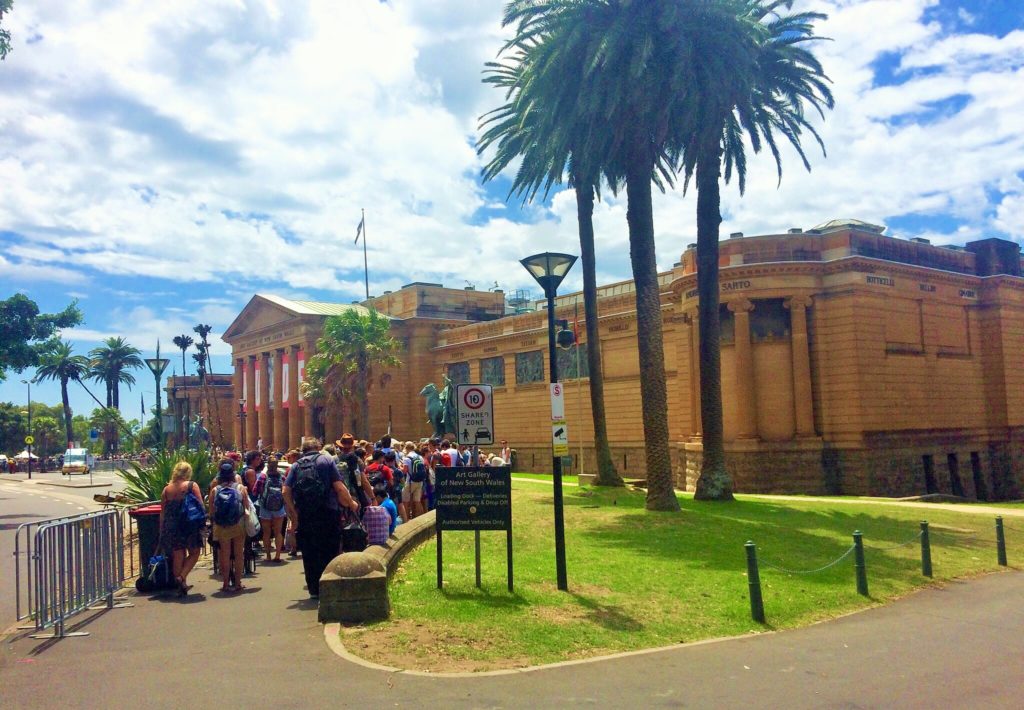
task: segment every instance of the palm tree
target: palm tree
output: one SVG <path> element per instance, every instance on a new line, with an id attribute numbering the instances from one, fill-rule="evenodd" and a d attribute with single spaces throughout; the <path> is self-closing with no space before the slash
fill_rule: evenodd
<path id="1" fill-rule="evenodd" d="M 141 351 L 137 348 L 130 346 L 123 337 L 110 337 L 104 341 L 103 345 L 90 351 L 90 369 L 92 378 L 105 383 L 107 391 L 107 406 L 119 411 L 119 384 L 134 385 L 136 381 L 133 375 L 128 370 L 141 368 L 143 363 L 140 357 Z M 108 427 L 108 453 L 115 445 L 112 430 Z"/>
<path id="2" fill-rule="evenodd" d="M 573 159 L 594 162 L 605 174 L 624 178 L 627 192 L 627 218 L 637 314 L 637 337 L 640 366 L 640 388 L 648 486 L 647 508 L 657 510 L 680 510 L 673 484 L 668 439 L 667 402 L 660 292 L 655 254 L 651 186 L 659 177 L 670 180 L 664 159 L 669 142 L 668 106 L 672 87 L 680 85 L 679 71 L 670 67 L 664 44 L 671 44 L 661 26 L 679 16 L 679 3 L 634 2 L 630 0 L 515 0 L 506 7 L 503 25 L 516 24 L 516 37 L 507 44 L 539 55 L 525 75 L 525 84 L 541 87 L 526 110 L 536 109 L 553 131 L 573 131 L 581 123 L 586 127 L 584 149 L 573 152 Z M 544 97 L 561 96 L 559 100 L 541 106 Z"/>
<path id="3" fill-rule="evenodd" d="M 356 401 L 358 413 L 355 429 L 359 437 L 367 439 L 371 436 L 369 418 L 369 392 L 373 385 L 377 368 L 393 368 L 402 365 L 398 355 L 401 350 L 401 343 L 390 335 L 390 320 L 371 309 L 366 312 L 352 308 L 339 315 L 327 317 L 324 324 L 323 335 L 317 342 L 317 352 L 306 362 L 306 379 L 303 384 L 303 396 L 313 403 L 320 403 L 325 406 L 341 406 L 347 397 Z M 388 378 L 385 372 L 375 378 L 383 387 Z"/>
<path id="4" fill-rule="evenodd" d="M 553 86 L 531 81 L 531 64 L 541 60 L 545 45 L 531 42 L 523 45 L 507 44 L 505 50 L 515 50 L 507 62 L 488 62 L 484 82 L 505 90 L 506 103 L 481 117 L 482 134 L 478 142 L 478 154 L 496 146 L 495 155 L 482 170 L 483 182 L 494 179 L 516 158 L 523 158 L 507 197 L 518 195 L 524 203 L 531 202 L 540 191 L 546 200 L 552 186 L 560 183 L 566 170 L 569 175 L 568 184 L 575 191 L 584 286 L 584 309 L 588 348 L 589 384 L 597 463 L 596 485 L 619 486 L 625 484 L 615 469 L 608 441 L 605 411 L 598 314 L 593 216 L 594 200 L 600 184 L 600 166 L 589 159 L 600 152 L 583 148 L 594 135 L 585 121 L 576 122 L 570 131 L 544 116 L 556 116 L 557 110 L 543 110 L 540 106 L 557 104 L 559 100 L 573 100 L 578 89 L 571 79 L 582 75 L 581 71 L 568 71 L 566 82 Z M 558 95 L 543 96 L 544 89 L 554 89 Z M 609 181 L 615 186 L 616 178 L 608 174 Z"/>
<path id="5" fill-rule="evenodd" d="M 74 437 L 72 426 L 72 412 L 70 407 L 67 386 L 69 381 L 77 381 L 87 376 L 89 372 L 89 360 L 84 356 L 72 354 L 72 344 L 62 340 L 55 345 L 54 349 L 43 356 L 41 365 L 36 370 L 36 380 L 44 380 L 51 379 L 60 382 L 62 399 L 64 425 L 67 443 L 73 441 Z"/>
<path id="6" fill-rule="evenodd" d="M 186 416 L 191 419 L 190 404 L 188 394 L 186 368 L 186 353 L 189 347 L 193 345 L 194 341 L 191 336 L 185 334 L 174 336 L 172 341 L 182 352 L 183 384 L 183 390 L 185 402 Z M 187 427 L 183 434 L 185 438 L 182 440 L 187 442 Z"/>
<path id="7" fill-rule="evenodd" d="M 719 212 L 718 180 L 724 158 L 726 181 L 736 172 L 742 189 L 745 176 L 744 135 L 757 153 L 765 142 L 779 162 L 775 132 L 782 134 L 794 145 L 807 165 L 799 144 L 802 129 L 816 135 L 803 116 L 804 101 L 819 109 L 833 104 L 821 66 L 801 44 L 814 39 L 812 23 L 823 16 L 806 12 L 784 17 L 777 11 L 791 7 L 791 0 L 679 0 L 675 2 L 639 2 L 635 0 L 517 0 L 506 6 L 505 24 L 517 24 L 516 45 L 550 44 L 552 60 L 536 64 L 532 81 L 553 85 L 569 83 L 572 62 L 556 62 L 559 57 L 582 53 L 586 58 L 575 104 L 565 102 L 553 118 L 572 126 L 574 115 L 602 125 L 605 139 L 599 144 L 612 173 L 624 175 L 628 203 L 627 216 L 636 298 L 644 432 L 647 448 L 648 508 L 676 509 L 667 448 L 667 411 L 659 290 L 655 257 L 651 182 L 663 174 L 663 155 L 676 157 L 688 180 L 695 173 L 698 197 L 698 258 L 701 382 L 704 453 L 699 498 L 731 498 L 731 485 L 724 464 L 721 420 L 717 264 Z"/>
<path id="8" fill-rule="evenodd" d="M 200 342 L 197 346 L 203 356 L 204 362 L 204 370 L 201 380 L 207 402 L 208 412 L 211 399 L 205 376 L 208 372 L 212 373 L 212 364 L 210 360 L 208 335 L 212 332 L 212 327 L 207 324 L 198 324 L 193 329 L 200 337 Z M 223 445 L 223 430 L 218 398 L 215 393 L 212 398 L 218 434 L 217 439 L 220 444 Z"/>
<path id="9" fill-rule="evenodd" d="M 732 484 L 724 459 L 720 370 L 719 283 L 720 176 L 728 183 L 735 173 L 741 195 L 745 188 L 746 165 L 745 142 L 757 153 L 766 144 L 775 160 L 779 182 L 783 175 L 777 136 L 782 135 L 797 152 L 806 170 L 811 168 L 800 142 L 804 131 L 812 135 L 825 154 L 823 141 L 805 116 L 805 106 L 811 106 L 821 118 L 835 103 L 822 66 L 805 45 L 819 39 L 814 33 L 813 22 L 826 18 L 824 14 L 807 12 L 784 15 L 778 10 L 791 8 L 793 0 L 736 0 L 720 3 L 722 12 L 705 22 L 704 29 L 693 34 L 693 51 L 698 61 L 689 82 L 692 101 L 689 130 L 681 145 L 681 162 L 687 184 L 695 177 L 697 193 L 697 238 L 699 346 L 703 458 L 694 498 L 708 500 L 732 500 Z"/>

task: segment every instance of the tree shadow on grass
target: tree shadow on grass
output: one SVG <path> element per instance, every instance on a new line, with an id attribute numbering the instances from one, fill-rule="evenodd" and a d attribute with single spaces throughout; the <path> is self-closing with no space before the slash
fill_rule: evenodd
<path id="1" fill-rule="evenodd" d="M 604 604 L 577 593 L 569 592 L 571 596 L 582 606 L 587 610 L 586 619 L 602 627 L 612 631 L 638 632 L 643 630 L 643 625 L 633 617 L 624 612 L 622 608 L 616 605 Z"/>

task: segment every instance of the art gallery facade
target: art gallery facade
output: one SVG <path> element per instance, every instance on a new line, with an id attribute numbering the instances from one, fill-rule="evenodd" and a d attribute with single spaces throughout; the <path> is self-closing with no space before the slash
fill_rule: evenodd
<path id="1" fill-rule="evenodd" d="M 983 498 L 1018 496 L 1024 465 L 1024 288 L 1020 246 L 1002 239 L 985 239 L 956 248 L 885 236 L 881 227 L 845 219 L 809 230 L 751 237 L 736 234 L 721 243 L 722 389 L 727 460 L 738 491 L 906 495 L 940 492 Z M 497 436 L 517 449 L 520 470 L 550 470 L 550 442 L 546 314 L 541 310 L 510 314 L 504 293 L 444 288 L 436 284 L 414 283 L 359 305 L 302 302 L 256 294 L 223 336 L 233 349 L 235 399 L 244 403 L 245 417 L 235 417 L 234 444 L 261 439 L 279 449 L 296 444 L 301 433 L 322 433 L 332 440 L 352 425 L 344 411 L 306 407 L 297 388 L 304 362 L 313 353 L 326 316 L 369 306 L 392 317 L 392 333 L 403 343 L 402 366 L 371 393 L 372 431 L 416 438 L 430 434 L 419 390 L 447 373 L 453 380 L 493 384 Z M 690 245 L 672 270 L 660 274 L 671 452 L 678 487 L 693 489 L 702 452 L 697 348 L 698 338 L 695 249 Z M 632 281 L 599 288 L 600 327 L 608 427 L 613 456 L 624 474 L 643 478 L 644 468 L 637 333 Z M 559 353 L 575 472 L 581 443 L 584 469 L 594 470 L 586 355 L 573 349 Z M 566 294 L 557 300 L 557 317 L 578 322 L 582 349 L 586 347 L 581 294 Z"/>

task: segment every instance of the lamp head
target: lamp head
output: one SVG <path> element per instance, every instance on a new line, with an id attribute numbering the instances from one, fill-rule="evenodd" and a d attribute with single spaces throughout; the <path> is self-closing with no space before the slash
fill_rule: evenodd
<path id="1" fill-rule="evenodd" d="M 521 263 L 534 278 L 543 289 L 547 297 L 553 297 L 562 281 L 577 259 L 577 257 L 569 254 L 546 252 L 522 259 Z"/>
<path id="2" fill-rule="evenodd" d="M 160 377 L 163 373 L 170 362 L 170 359 L 156 357 L 154 358 L 146 358 L 144 361 L 154 375 L 156 377 Z"/>

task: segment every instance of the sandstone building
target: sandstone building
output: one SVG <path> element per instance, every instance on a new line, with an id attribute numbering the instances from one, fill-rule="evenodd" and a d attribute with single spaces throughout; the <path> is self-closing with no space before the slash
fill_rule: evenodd
<path id="1" fill-rule="evenodd" d="M 1024 282 L 1019 245 L 1000 239 L 984 239 L 959 248 L 886 236 L 882 227 L 851 220 L 837 220 L 807 231 L 750 237 L 736 234 L 721 243 L 722 383 L 727 457 L 738 491 L 905 495 L 944 491 L 983 499 L 1017 495 L 1024 457 Z M 495 385 L 496 436 L 511 441 L 522 470 L 550 470 L 550 445 L 546 317 L 543 310 L 509 314 L 504 294 L 413 283 L 361 305 L 303 302 L 256 294 L 223 336 L 233 349 L 235 402 L 244 401 L 246 442 L 261 438 L 279 448 L 296 444 L 301 433 L 325 433 L 330 440 L 351 427 L 342 411 L 313 412 L 297 392 L 300 373 L 328 315 L 370 306 L 391 317 L 393 333 L 404 344 L 403 364 L 371 399 L 373 432 L 392 430 L 406 439 L 429 434 L 420 389 L 446 372 L 457 382 L 474 381 Z M 660 274 L 671 444 L 678 487 L 693 488 L 701 456 L 697 350 L 698 334 L 695 249 L 692 244 L 672 270 Z M 627 281 L 600 288 L 599 305 L 608 423 L 613 455 L 625 475 L 644 476 L 633 285 Z M 583 441 L 584 468 L 594 470 L 585 354 L 577 372 L 575 351 L 559 351 L 573 453 Z M 559 296 L 556 316 L 580 321 L 581 339 L 585 341 L 581 294 Z M 242 442 L 242 419 L 234 417 L 234 443 Z"/>

